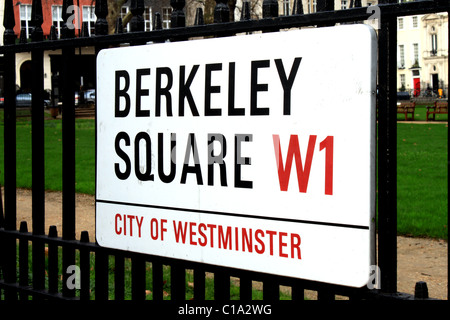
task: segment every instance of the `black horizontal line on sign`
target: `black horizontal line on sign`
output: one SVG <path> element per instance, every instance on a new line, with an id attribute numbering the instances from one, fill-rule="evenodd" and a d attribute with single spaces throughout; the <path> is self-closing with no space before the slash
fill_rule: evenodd
<path id="1" fill-rule="evenodd" d="M 96 202 L 109 204 L 113 204 L 129 206 L 141 207 L 166 210 L 179 211 L 208 214 L 221 215 L 257 219 L 278 221 L 298 223 L 319 225 L 335 227 L 339 227 L 356 229 L 369 230 L 369 226 L 355 225 L 324 222 L 318 221 L 302 220 L 281 218 L 265 216 L 261 216 L 251 215 L 217 211 L 183 208 L 164 206 L 124 202 L 107 200 L 96 199 Z"/>

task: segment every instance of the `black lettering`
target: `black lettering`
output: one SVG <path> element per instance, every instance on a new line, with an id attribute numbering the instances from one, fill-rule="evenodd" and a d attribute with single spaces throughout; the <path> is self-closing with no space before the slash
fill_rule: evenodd
<path id="1" fill-rule="evenodd" d="M 130 80 L 128 72 L 124 70 L 117 70 L 115 73 L 115 117 L 125 117 L 129 114 L 130 108 L 130 98 L 127 92 L 130 84 Z M 125 106 L 123 110 L 120 109 L 120 97 L 123 97 L 125 100 Z M 121 79 L 125 80 L 124 88 L 120 90 L 120 84 Z"/>
<path id="2" fill-rule="evenodd" d="M 115 163 L 115 173 L 118 178 L 122 180 L 126 180 L 129 176 L 131 171 L 131 162 L 127 154 L 121 149 L 120 145 L 120 141 L 123 140 L 125 141 L 125 145 L 128 146 L 130 145 L 130 138 L 126 132 L 119 132 L 116 137 L 115 142 L 115 147 L 116 153 L 125 163 L 125 170 L 123 173 L 120 169 L 120 167 L 119 163 Z"/>
<path id="3" fill-rule="evenodd" d="M 192 113 L 195 116 L 199 116 L 199 114 L 194 100 L 191 92 L 190 87 L 199 68 L 199 65 L 194 65 L 191 71 L 187 80 L 185 80 L 185 66 L 180 66 L 179 92 L 179 115 L 180 117 L 184 116 L 184 102 L 185 98 L 187 99 Z"/>
<path id="4" fill-rule="evenodd" d="M 221 186 L 227 186 L 226 173 L 226 166 L 224 160 L 225 155 L 226 157 L 226 140 L 224 135 L 220 134 L 208 134 L 208 185 L 214 185 L 214 164 L 219 164 L 220 176 Z M 216 141 L 220 144 L 221 148 L 221 152 L 217 155 L 213 155 L 214 151 L 214 141 Z"/>
<path id="5" fill-rule="evenodd" d="M 245 115 L 245 109 L 243 108 L 235 108 L 235 63 L 230 61 L 229 65 L 229 69 L 228 90 L 228 115 L 233 116 L 240 116 Z"/>
<path id="6" fill-rule="evenodd" d="M 292 86 L 298 70 L 302 58 L 297 56 L 294 60 L 288 79 L 286 75 L 283 64 L 281 59 L 275 59 L 275 63 L 277 68 L 281 83 L 283 87 L 284 92 L 283 105 L 283 115 L 291 115 L 291 92 Z"/>
<path id="7" fill-rule="evenodd" d="M 171 69 L 167 67 L 156 68 L 156 86 L 155 93 L 156 97 L 155 104 L 155 116 L 159 117 L 161 110 L 161 96 L 165 96 L 166 102 L 166 108 L 167 116 L 172 116 L 172 101 L 170 91 L 172 87 L 173 83 L 173 75 Z M 167 85 L 163 88 L 161 85 L 161 78 L 164 73 L 167 79 Z"/>
<path id="8" fill-rule="evenodd" d="M 259 61 L 251 61 L 251 92 L 250 111 L 250 115 L 269 115 L 269 108 L 258 108 L 257 103 L 257 93 L 261 91 L 268 91 L 268 84 L 258 84 L 258 68 L 265 68 L 270 67 L 270 60 L 261 60 Z"/>
<path id="9" fill-rule="evenodd" d="M 151 151 L 151 139 L 149 135 L 145 132 L 139 132 L 135 138 L 135 173 L 137 178 L 142 181 L 153 181 L 155 177 L 151 173 L 151 156 L 152 158 Z M 141 139 L 145 141 L 146 152 L 145 157 L 145 171 L 143 174 L 140 169 L 140 143 Z"/>
<path id="10" fill-rule="evenodd" d="M 176 171 L 176 133 L 171 133 L 171 137 L 170 160 L 170 172 L 167 176 L 164 172 L 163 144 L 163 139 L 164 133 L 158 133 L 158 172 L 160 180 L 165 183 L 169 183 L 173 181 L 175 177 Z"/>
<path id="11" fill-rule="evenodd" d="M 245 141 L 246 142 L 252 141 L 252 134 L 235 134 L 235 168 L 234 183 L 236 188 L 249 188 L 251 189 L 253 185 L 253 181 L 246 181 L 241 179 L 241 165 L 251 165 L 251 159 L 247 157 L 241 157 L 241 142 Z"/>
<path id="12" fill-rule="evenodd" d="M 214 93 L 220 93 L 220 86 L 213 86 L 211 85 L 212 71 L 218 71 L 222 70 L 222 65 L 221 63 L 218 63 L 214 64 L 206 64 L 205 69 L 205 116 L 220 116 L 221 114 L 221 110 L 219 109 L 211 109 L 211 94 Z"/>
<path id="13" fill-rule="evenodd" d="M 150 75 L 150 69 L 148 68 L 146 69 L 137 69 L 136 72 L 136 117 L 146 117 L 150 116 L 150 111 L 148 110 L 142 110 L 141 107 L 141 97 L 144 96 L 148 96 L 149 94 L 149 90 L 147 89 L 142 89 L 141 86 L 142 82 L 141 81 L 142 76 L 149 75 Z"/>
<path id="14" fill-rule="evenodd" d="M 194 173 L 196 176 L 198 186 L 199 185 L 203 185 L 201 170 L 198 153 L 195 137 L 195 133 L 190 133 L 188 139 L 183 167 L 182 172 L 181 179 L 181 183 L 184 184 L 186 183 L 187 173 Z M 191 151 L 193 156 L 194 162 L 194 166 L 189 166 L 189 162 Z"/>

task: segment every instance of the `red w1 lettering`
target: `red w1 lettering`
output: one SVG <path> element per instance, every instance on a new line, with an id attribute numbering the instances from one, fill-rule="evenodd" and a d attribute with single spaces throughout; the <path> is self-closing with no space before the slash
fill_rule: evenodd
<path id="1" fill-rule="evenodd" d="M 287 191 L 289 183 L 291 169 L 293 160 L 295 160 L 299 190 L 299 192 L 306 194 L 314 152 L 317 136 L 315 135 L 310 135 L 304 164 L 302 161 L 299 142 L 297 135 L 291 135 L 290 138 L 285 164 L 283 164 L 283 159 L 279 135 L 273 135 L 273 140 L 280 187 L 280 191 Z M 333 168 L 334 136 L 327 136 L 320 144 L 320 151 L 325 150 L 325 195 L 333 195 Z"/>

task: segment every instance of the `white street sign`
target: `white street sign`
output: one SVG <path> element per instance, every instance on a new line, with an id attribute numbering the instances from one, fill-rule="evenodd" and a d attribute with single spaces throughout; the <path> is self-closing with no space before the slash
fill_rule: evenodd
<path id="1" fill-rule="evenodd" d="M 341 26 L 109 49 L 99 52 L 97 64 L 96 240 L 102 246 L 255 271 L 358 287 L 367 284 L 374 255 L 376 38 L 373 28 L 363 25 Z"/>

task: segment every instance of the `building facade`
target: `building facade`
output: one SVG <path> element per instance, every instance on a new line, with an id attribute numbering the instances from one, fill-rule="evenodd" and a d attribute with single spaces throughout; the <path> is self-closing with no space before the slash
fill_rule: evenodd
<path id="1" fill-rule="evenodd" d="M 412 96 L 448 96 L 448 14 L 443 12 L 434 14 L 398 17 L 398 62 L 397 75 L 398 91 L 409 91 Z M 69 13 L 77 36 L 86 33 L 90 35 L 95 34 L 95 0 L 75 0 L 76 4 Z M 80 66 L 77 70 L 78 85 L 86 89 L 95 88 L 94 70 L 95 66 L 95 57 L 93 48 L 79 48 L 75 63 Z M 54 26 L 56 37 L 59 37 L 62 20 L 62 0 L 42 0 L 44 20 L 43 27 L 44 37 L 49 38 L 51 27 Z M 143 16 L 145 21 L 145 30 L 149 31 L 153 29 L 154 16 L 157 11 L 161 14 L 163 28 L 170 28 L 170 18 L 172 10 L 169 0 L 145 0 L 145 8 Z M 28 39 L 31 32 L 31 6 L 32 0 L 13 0 L 16 25 L 14 30 L 18 38 Z M 44 61 L 44 89 L 57 92 L 61 52 L 45 52 Z M 31 90 L 30 75 L 31 69 L 29 52 L 16 55 L 17 77 L 16 75 L 17 86 L 23 91 Z M 193 25 L 195 20 L 195 12 L 198 7 L 205 9 L 205 4 L 214 8 L 215 0 L 186 0 L 186 25 Z M 130 0 L 117 0 L 118 6 L 116 16 L 126 22 L 130 9 Z M 262 19 L 262 6 L 263 0 L 249 0 L 252 19 Z M 278 0 L 279 15 L 291 15 L 294 7 L 294 0 Z M 304 13 L 312 13 L 317 11 L 317 0 L 302 0 Z M 348 9 L 354 1 L 350 0 L 335 0 L 335 10 Z M 237 0 L 233 12 L 235 21 L 240 20 L 242 7 L 245 0 Z M 362 6 L 377 6 L 378 0 L 361 0 Z M 0 18 L 3 22 L 4 0 L 0 0 Z M 2 78 L 0 72 L 0 96 L 2 96 Z M 129 24 L 125 24 L 124 32 L 129 31 Z M 3 25 L 0 23 L 0 31 L 3 35 Z M 0 36 L 0 43 L 4 40 Z"/>
<path id="2" fill-rule="evenodd" d="M 398 78 L 397 80 L 400 91 L 408 91 L 415 97 L 448 97 L 448 13 L 437 13 L 433 14 L 403 17 L 398 17 Z"/>
<path id="3" fill-rule="evenodd" d="M 95 0 L 73 0 L 74 5 L 68 8 L 69 19 L 70 27 L 74 28 L 76 36 L 86 35 L 91 36 L 95 35 Z M 76 52 L 74 64 L 77 65 L 76 71 L 77 87 L 81 89 L 95 89 L 95 55 L 94 48 L 86 48 L 82 47 Z M 63 0 L 42 0 L 43 22 L 42 27 L 45 39 L 49 39 L 53 36 L 59 38 L 61 35 Z M 61 66 L 61 53 L 59 49 L 51 52 L 46 51 L 44 55 L 44 89 L 55 96 L 59 96 L 59 77 Z M 14 28 L 18 41 L 28 41 L 32 31 L 31 18 L 32 0 L 13 0 L 14 12 L 16 24 Z M 161 13 L 163 28 L 170 28 L 170 17 L 172 9 L 170 5 L 170 0 L 145 0 L 145 7 L 143 15 L 146 31 L 151 31 L 153 26 L 155 12 Z M 21 53 L 16 55 L 16 82 L 18 89 L 22 92 L 31 92 L 31 58 L 30 53 Z M 118 0 L 119 9 L 115 17 L 124 19 L 130 11 L 130 0 Z M 0 0 L 0 17 L 3 22 L 4 0 Z M 123 27 L 125 33 L 129 30 L 129 23 Z M 3 25 L 0 31 L 2 36 L 4 30 Z M 2 81 L 0 76 L 0 85 Z"/>

